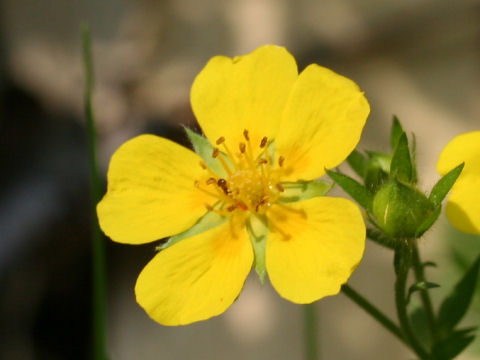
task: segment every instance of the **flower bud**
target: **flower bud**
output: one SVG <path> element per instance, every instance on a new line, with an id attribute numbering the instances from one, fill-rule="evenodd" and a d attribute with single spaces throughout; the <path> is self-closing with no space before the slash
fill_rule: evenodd
<path id="1" fill-rule="evenodd" d="M 415 237 L 423 222 L 433 213 L 434 209 L 433 205 L 424 194 L 413 187 L 404 184 L 395 180 L 391 180 L 380 189 L 375 195 L 373 202 L 372 210 L 378 225 L 384 232 L 388 236 L 392 238 L 411 238 Z"/>

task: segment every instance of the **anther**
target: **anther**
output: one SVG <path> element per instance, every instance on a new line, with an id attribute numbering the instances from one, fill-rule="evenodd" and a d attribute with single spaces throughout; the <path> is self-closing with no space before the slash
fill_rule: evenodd
<path id="1" fill-rule="evenodd" d="M 215 178 L 211 177 L 208 179 L 207 178 L 206 184 L 208 185 L 215 184 L 216 182 Z"/>
<path id="2" fill-rule="evenodd" d="M 268 138 L 267 137 L 263 137 L 260 143 L 260 147 L 263 148 L 265 147 L 268 141 Z"/>
<path id="3" fill-rule="evenodd" d="M 257 213 L 259 209 L 262 205 L 266 204 L 267 200 L 268 199 L 263 198 L 265 199 L 263 199 L 256 205 L 255 210 Z"/>
<path id="4" fill-rule="evenodd" d="M 280 167 L 282 167 L 284 163 L 285 159 L 283 156 L 280 156 L 278 160 L 278 163 Z"/>
<path id="5" fill-rule="evenodd" d="M 237 207 L 237 205 L 233 204 L 235 205 L 229 205 L 231 206 L 227 207 L 227 211 L 230 212 L 234 211 Z"/>
<path id="6" fill-rule="evenodd" d="M 222 178 L 217 181 L 217 185 L 223 190 L 226 195 L 228 195 L 229 191 L 228 189 L 227 182 L 225 179 Z"/>
<path id="7" fill-rule="evenodd" d="M 202 168 L 202 169 L 206 170 L 207 168 L 206 164 L 202 161 L 200 161 L 199 164 Z"/>
<path id="8" fill-rule="evenodd" d="M 222 144 L 225 140 L 226 139 L 222 136 L 220 137 L 216 140 L 216 144 L 218 145 Z"/>
<path id="9" fill-rule="evenodd" d="M 239 145 L 239 149 L 242 154 L 245 153 L 246 149 L 246 147 L 245 143 L 240 143 Z"/>
<path id="10" fill-rule="evenodd" d="M 267 164 L 268 162 L 268 160 L 263 158 L 259 158 L 257 161 L 258 164 Z"/>
<path id="11" fill-rule="evenodd" d="M 285 190 L 283 186 L 279 183 L 278 184 L 277 182 L 276 187 L 280 192 L 284 192 Z"/>
<path id="12" fill-rule="evenodd" d="M 246 140 L 248 141 L 250 140 L 249 135 L 248 129 L 247 131 L 246 128 L 243 132 L 243 134 Z"/>
<path id="13" fill-rule="evenodd" d="M 214 210 L 212 206 L 208 204 L 205 205 L 208 211 L 213 211 Z"/>
<path id="14" fill-rule="evenodd" d="M 213 158 L 217 158 L 219 154 L 219 150 L 218 148 L 214 148 L 212 155 Z"/>
<path id="15" fill-rule="evenodd" d="M 198 188 L 200 185 L 199 181 L 197 180 L 194 181 L 194 186 Z"/>

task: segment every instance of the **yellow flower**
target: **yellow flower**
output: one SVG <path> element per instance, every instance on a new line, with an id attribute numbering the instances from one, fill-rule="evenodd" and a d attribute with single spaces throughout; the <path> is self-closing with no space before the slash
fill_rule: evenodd
<path id="1" fill-rule="evenodd" d="M 324 175 L 326 169 L 339 165 L 357 145 L 369 111 L 369 104 L 356 84 L 326 68 L 312 64 L 299 74 L 294 58 L 284 48 L 270 45 L 261 47 L 247 55 L 233 58 L 218 56 L 211 59 L 195 80 L 191 92 L 191 102 L 194 113 L 204 133 L 212 145 L 210 154 L 203 157 L 166 139 L 150 135 L 141 135 L 122 145 L 112 157 L 108 173 L 108 191 L 97 209 L 101 229 L 116 242 L 133 244 L 147 243 L 187 231 L 181 240 L 160 251 L 142 271 L 135 286 L 137 301 L 153 319 L 164 325 L 179 325 L 207 319 L 224 312 L 238 296 L 254 263 L 260 275 L 265 267 L 271 283 L 281 296 L 296 303 L 308 303 L 338 292 L 359 263 L 364 251 L 365 227 L 360 210 L 350 200 L 328 197 L 304 197 L 297 203 L 287 196 L 300 179 L 299 187 L 310 186 L 308 182 Z M 202 220 L 213 214 L 219 221 L 204 224 Z"/>
<path id="2" fill-rule="evenodd" d="M 455 227 L 464 232 L 474 234 L 480 234 L 480 131 L 474 131 L 457 136 L 448 143 L 441 153 L 437 163 L 437 171 L 443 175 L 461 163 L 466 162 L 462 172 L 453 187 L 447 203 L 446 210 L 447 217 Z"/>

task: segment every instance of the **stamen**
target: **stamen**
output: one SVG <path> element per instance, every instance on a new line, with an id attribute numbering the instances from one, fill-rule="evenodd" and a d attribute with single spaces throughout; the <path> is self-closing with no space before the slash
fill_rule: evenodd
<path id="1" fill-rule="evenodd" d="M 199 164 L 202 168 L 202 169 L 206 170 L 207 169 L 207 165 L 202 161 L 200 161 Z"/>
<path id="2" fill-rule="evenodd" d="M 222 157 L 218 148 L 214 148 L 213 150 L 212 157 L 218 159 L 225 170 L 228 174 L 229 175 L 233 174 L 232 173 L 232 171 L 223 157 L 223 155 Z"/>
<path id="3" fill-rule="evenodd" d="M 243 134 L 246 140 L 248 141 L 250 140 L 249 135 L 248 129 L 247 131 L 246 128 L 243 132 Z"/>
<path id="4" fill-rule="evenodd" d="M 207 204 L 205 205 L 208 211 L 213 211 L 214 209 L 211 205 Z"/>
<path id="5" fill-rule="evenodd" d="M 284 163 L 285 159 L 283 156 L 280 156 L 278 160 L 278 163 L 280 167 L 282 167 Z"/>
<path id="6" fill-rule="evenodd" d="M 206 182 L 207 185 L 215 184 L 217 182 L 215 178 L 211 177 L 212 178 L 209 178 Z"/>
<path id="7" fill-rule="evenodd" d="M 268 141 L 268 138 L 267 137 L 263 137 L 260 143 L 260 147 L 263 148 L 265 147 Z"/>
<path id="8" fill-rule="evenodd" d="M 194 186 L 199 190 L 205 193 L 210 196 L 215 198 L 220 199 L 220 194 L 216 194 L 209 191 L 205 189 L 200 186 L 200 182 L 197 180 L 194 181 Z"/>
<path id="9" fill-rule="evenodd" d="M 227 211 L 230 212 L 234 211 L 237 207 L 237 205 L 235 204 L 233 205 L 229 205 L 231 206 L 227 207 Z"/>
<path id="10" fill-rule="evenodd" d="M 226 195 L 228 195 L 229 191 L 227 184 L 227 181 L 224 179 L 222 178 L 217 181 L 217 185 L 223 190 Z"/>
<path id="11" fill-rule="evenodd" d="M 262 205 L 266 204 L 268 198 L 265 198 L 263 199 L 256 205 L 255 210 L 257 213 L 259 209 Z"/>
<path id="12" fill-rule="evenodd" d="M 225 140 L 225 137 L 222 136 L 220 137 L 216 140 L 216 144 L 218 145 L 222 144 Z"/>
<path id="13" fill-rule="evenodd" d="M 257 161 L 258 164 L 267 164 L 268 162 L 268 160 L 263 158 L 259 158 Z"/>
<path id="14" fill-rule="evenodd" d="M 283 186 L 279 183 L 278 184 L 277 182 L 276 187 L 280 192 L 284 192 L 285 190 Z"/>
<path id="15" fill-rule="evenodd" d="M 239 149 L 242 154 L 245 153 L 246 149 L 246 147 L 245 143 L 240 143 L 239 145 Z"/>

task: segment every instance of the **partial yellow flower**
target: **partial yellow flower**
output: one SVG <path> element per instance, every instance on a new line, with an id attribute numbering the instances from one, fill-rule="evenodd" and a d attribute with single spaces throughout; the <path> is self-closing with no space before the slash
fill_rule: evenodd
<path id="1" fill-rule="evenodd" d="M 439 173 L 443 175 L 464 161 L 465 163 L 463 170 L 453 187 L 449 196 L 446 208 L 446 213 L 449 220 L 455 227 L 464 232 L 472 234 L 480 234 L 480 131 L 475 131 L 459 135 L 450 141 L 443 150 L 437 162 L 437 169 Z"/>
<path id="2" fill-rule="evenodd" d="M 296 303 L 310 303 L 326 296 L 337 294 L 362 259 L 365 240 L 365 227 L 360 210 L 350 200 L 329 197 L 289 196 L 324 174 L 326 170 L 342 163 L 358 142 L 369 111 L 369 106 L 361 90 L 352 81 L 318 65 L 310 65 L 299 74 L 294 58 L 282 47 L 266 45 L 247 55 L 233 58 L 218 56 L 211 59 L 195 80 L 191 92 L 191 102 L 194 114 L 210 144 L 210 151 L 206 156 L 204 149 L 197 154 L 166 139 L 150 135 L 142 135 L 123 144 L 112 157 L 108 173 L 108 191 L 97 208 L 100 225 L 104 232 L 115 241 L 133 244 L 147 243 L 175 235 L 163 250 L 159 251 L 138 277 L 135 289 L 137 301 L 153 319 L 164 325 L 179 325 L 207 319 L 225 311 L 238 296 L 253 264 L 260 275 L 266 269 L 271 283 L 281 296 Z"/>

